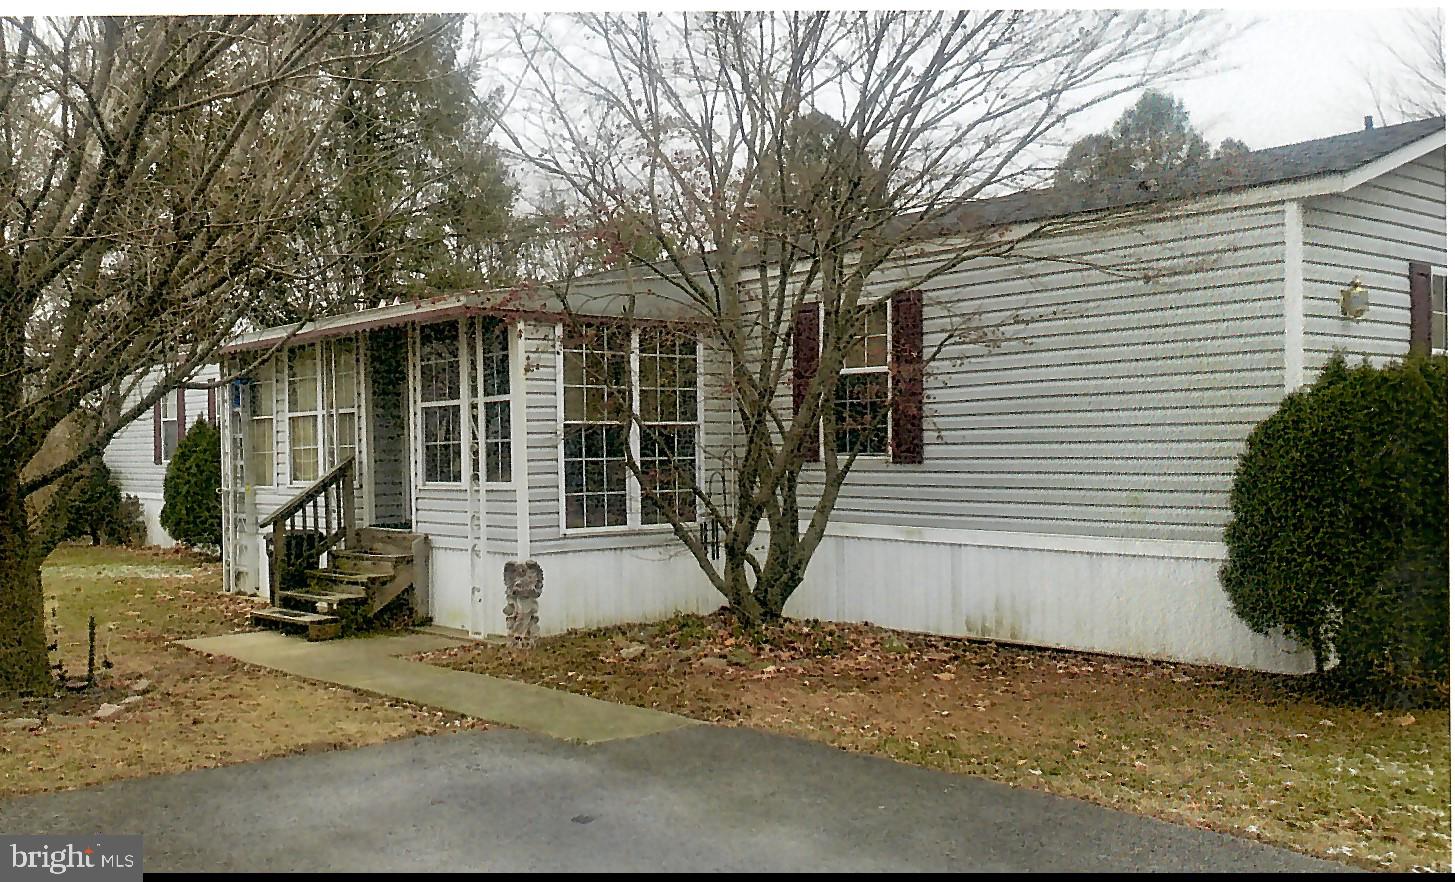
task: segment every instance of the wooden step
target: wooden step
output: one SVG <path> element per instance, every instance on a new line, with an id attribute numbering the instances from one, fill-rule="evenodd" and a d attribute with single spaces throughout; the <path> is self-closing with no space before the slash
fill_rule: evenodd
<path id="1" fill-rule="evenodd" d="M 331 569 L 342 572 L 368 574 L 392 574 L 401 567 L 413 567 L 413 554 L 401 554 L 381 553 L 347 549 L 331 552 Z"/>
<path id="2" fill-rule="evenodd" d="M 265 609 L 252 611 L 251 616 L 254 623 L 264 626 L 297 633 L 301 632 L 308 640 L 313 641 L 332 639 L 341 635 L 341 621 L 337 616 L 306 612 L 295 610 L 270 607 Z"/>
<path id="3" fill-rule="evenodd" d="M 418 534 L 405 530 L 376 527 L 363 527 L 356 530 L 356 545 L 349 550 L 354 550 L 382 554 L 411 554 L 416 540 L 422 537 Z"/>
<path id="4" fill-rule="evenodd" d="M 364 592 L 315 590 L 285 590 L 278 593 L 279 600 L 289 610 L 310 611 L 327 615 L 336 613 L 341 606 L 366 602 L 367 596 Z"/>
<path id="5" fill-rule="evenodd" d="M 378 573 L 369 572 L 365 573 L 347 572 L 334 569 L 305 571 L 310 591 L 317 593 L 324 592 L 349 592 L 366 593 L 371 589 L 376 589 L 389 583 L 395 576 L 393 571 Z"/>

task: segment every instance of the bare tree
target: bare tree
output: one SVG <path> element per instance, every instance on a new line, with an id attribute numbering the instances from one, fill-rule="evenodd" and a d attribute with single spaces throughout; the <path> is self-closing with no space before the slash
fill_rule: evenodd
<path id="1" fill-rule="evenodd" d="M 1366 71 L 1364 78 L 1381 122 L 1385 124 L 1446 115 L 1445 79 L 1444 10 L 1436 9 L 1404 10 L 1400 37 L 1396 39 L 1381 38 L 1377 52 L 1379 59 L 1378 69 Z"/>
<path id="2" fill-rule="evenodd" d="M 879 434 L 888 414 L 880 388 L 845 404 L 840 370 L 871 345 L 884 305 L 978 256 L 1008 255 L 1049 225 L 994 231 L 973 224 L 976 200 L 1045 179 L 1035 150 L 1079 110 L 1187 72 L 1204 56 L 1193 43 L 1214 42 L 1213 19 L 1198 13 L 990 12 L 594 15 L 514 19 L 510 61 L 525 77 L 502 127 L 517 157 L 577 198 L 571 229 L 583 230 L 599 262 L 604 231 L 631 230 L 604 253 L 615 258 L 629 294 L 620 312 L 630 322 L 646 291 L 684 303 L 702 326 L 708 349 L 725 362 L 728 387 L 707 392 L 731 398 L 736 419 L 734 451 L 721 467 L 731 488 L 725 494 L 697 479 L 690 463 L 662 453 L 675 448 L 619 395 L 597 404 L 599 415 L 638 426 L 644 456 L 620 450 L 654 514 L 667 522 L 738 616 L 749 622 L 777 617 L 802 579 L 864 440 Z M 994 333 L 973 315 L 960 315 L 950 333 L 895 362 L 893 384 L 911 384 L 951 339 Z M 570 345 L 583 340 L 611 343 L 613 331 L 573 317 Z M 625 361 L 612 354 L 594 361 L 608 390 L 619 380 Z M 794 376 L 794 342 L 820 350 L 813 370 Z M 587 288 L 569 280 L 551 288 L 568 311 Z M 703 540 L 698 517 L 723 537 L 720 561 Z M 814 317 L 794 335 L 795 318 L 807 308 Z M 821 454 L 822 470 L 804 468 Z"/>
<path id="3" fill-rule="evenodd" d="M 287 248 L 289 232 L 313 212 L 325 184 L 308 172 L 337 118 L 332 78 L 356 63 L 396 53 L 430 37 L 428 29 L 402 34 L 357 56 L 331 54 L 328 48 L 341 17 L 206 17 L 0 19 L 0 189 L 5 197 L 0 221 L 0 692 L 41 691 L 49 688 L 39 564 L 58 538 L 66 492 L 54 492 L 39 506 L 39 490 L 66 486 L 120 428 L 147 411 L 206 361 L 258 296 L 308 263 Z M 38 455 L 64 419 L 84 407 L 99 413 L 73 455 L 41 465 Z M 157 385 L 125 407 L 118 407 L 150 368 Z"/>

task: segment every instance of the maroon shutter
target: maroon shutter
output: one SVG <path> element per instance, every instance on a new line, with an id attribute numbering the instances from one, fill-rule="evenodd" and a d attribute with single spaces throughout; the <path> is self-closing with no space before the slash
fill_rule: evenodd
<path id="1" fill-rule="evenodd" d="M 154 404 L 153 411 L 153 424 L 154 464 L 158 465 L 162 464 L 163 447 L 162 442 L 162 409 L 160 399 Z"/>
<path id="2" fill-rule="evenodd" d="M 798 413 L 803 406 L 811 383 L 818 370 L 820 353 L 820 320 L 818 304 L 805 304 L 796 309 L 792 335 L 793 361 L 793 378 L 792 389 L 794 413 Z M 816 422 L 805 441 L 804 462 L 816 462 L 820 460 L 820 448 Z"/>
<path id="3" fill-rule="evenodd" d="M 176 391 L 176 397 L 177 401 L 176 408 L 177 412 L 176 439 L 179 445 L 182 439 L 185 435 L 187 429 L 185 399 L 185 388 L 179 387 Z"/>
<path id="4" fill-rule="evenodd" d="M 1409 266 L 1410 294 L 1410 354 L 1415 355 L 1430 355 L 1432 344 L 1432 286 L 1431 265 L 1427 263 L 1411 262 Z"/>
<path id="5" fill-rule="evenodd" d="M 891 459 L 892 463 L 915 464 L 923 463 L 923 382 L 924 368 L 923 345 L 923 310 L 922 293 L 917 290 L 896 292 L 891 301 L 892 338 L 891 367 L 892 386 Z"/>
<path id="6" fill-rule="evenodd" d="M 218 424 L 216 402 L 216 391 L 215 387 L 209 386 L 206 391 L 207 393 L 207 420 L 214 425 Z"/>

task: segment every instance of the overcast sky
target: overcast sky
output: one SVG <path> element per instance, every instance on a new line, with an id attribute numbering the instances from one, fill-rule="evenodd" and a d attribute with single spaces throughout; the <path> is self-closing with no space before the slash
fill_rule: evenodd
<path id="1" fill-rule="evenodd" d="M 1225 47 L 1219 59 L 1224 70 L 1196 81 L 1174 84 L 1166 90 L 1183 100 L 1193 121 L 1214 145 L 1226 137 L 1239 138 L 1255 149 L 1311 139 L 1362 128 L 1364 115 L 1376 112 L 1362 72 L 1387 60 L 1381 39 L 1400 46 L 1409 43 L 1403 10 L 1299 11 L 1271 13 L 1229 12 L 1229 19 L 1249 29 Z M 1076 127 L 1082 133 L 1106 128 L 1135 96 L 1089 113 Z"/>
<path id="2" fill-rule="evenodd" d="M 1267 13 L 1246 0 L 1222 4 L 1231 20 L 1250 29 L 1224 47 L 1218 62 L 1226 69 L 1196 81 L 1174 84 L 1167 90 L 1183 99 L 1195 123 L 1214 144 L 1226 137 L 1239 138 L 1255 149 L 1359 129 L 1364 115 L 1375 113 L 1374 103 L 1363 81 L 1363 72 L 1385 58 L 1379 41 L 1407 42 L 1402 10 L 1368 8 L 1336 10 L 1304 9 Z M 427 0 L 418 6 L 431 10 L 481 13 L 530 10 L 629 8 L 671 9 L 760 8 L 765 4 L 736 0 L 634 3 L 629 0 L 542 0 L 528 4 L 517 0 Z M 216 11 L 224 3 L 230 11 L 293 12 L 301 8 L 296 0 L 130 0 L 127 11 L 154 13 Z M 115 12 L 114 0 L 11 0 L 8 4 L 35 12 Z M 307 11 L 396 11 L 408 6 L 395 0 L 312 0 Z M 1105 128 L 1135 96 L 1085 115 L 1070 134 L 1077 135 Z M 854 0 L 823 0 L 817 3 L 784 3 L 782 8 L 857 8 Z M 876 9 L 895 5 L 876 0 L 862 5 Z M 905 6 L 928 7 L 947 5 L 931 0 Z M 1000 5 L 972 0 L 967 5 L 982 7 Z M 1294 0 L 1279 0 L 1279 8 L 1295 5 Z"/>

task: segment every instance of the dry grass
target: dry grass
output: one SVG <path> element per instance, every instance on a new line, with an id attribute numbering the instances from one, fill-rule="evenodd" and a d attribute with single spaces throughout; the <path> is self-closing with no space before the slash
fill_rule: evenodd
<path id="1" fill-rule="evenodd" d="M 44 572 L 45 589 L 59 610 L 60 656 L 72 676 L 85 671 L 87 616 L 98 617 L 98 654 L 114 663 L 96 692 L 44 701 L 10 701 L 0 706 L 2 718 L 40 717 L 48 724 L 34 731 L 0 731 L 0 793 L 5 795 L 88 786 L 111 780 L 250 761 L 292 753 L 356 746 L 481 723 L 198 654 L 169 643 L 173 640 L 244 630 L 251 602 L 220 593 L 220 566 L 175 553 L 108 548 L 64 547 L 51 556 Z M 144 676 L 154 687 L 137 707 L 114 722 L 66 722 L 53 715 L 91 714 L 103 700 L 127 694 L 124 686 Z"/>
<path id="2" fill-rule="evenodd" d="M 576 632 L 549 639 L 524 658 L 487 644 L 432 655 L 436 663 L 675 712 L 714 722 L 764 728 L 931 767 L 969 773 L 1202 827 L 1218 829 L 1375 869 L 1450 869 L 1450 751 L 1448 710 L 1386 713 L 1326 705 L 1299 695 L 1293 680 L 1219 669 L 1020 648 L 892 632 L 872 627 L 792 623 L 755 644 L 719 618 L 684 617 L 659 625 Z M 647 649 L 627 660 L 620 650 L 637 642 Z"/>

